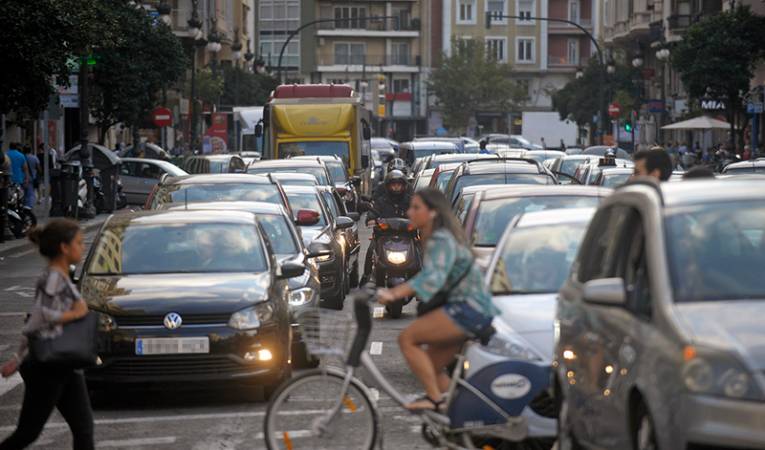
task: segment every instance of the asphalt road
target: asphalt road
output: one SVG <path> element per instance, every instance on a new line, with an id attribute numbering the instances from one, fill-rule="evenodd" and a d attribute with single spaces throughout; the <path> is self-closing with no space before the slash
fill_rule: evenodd
<path id="1" fill-rule="evenodd" d="M 95 412 L 96 448 L 163 449 L 245 449 L 264 448 L 262 432 L 266 406 L 258 390 L 205 385 L 180 388 L 173 386 L 152 386 L 139 389 L 109 391 L 109 397 L 97 402 Z M 33 285 L 45 261 L 33 251 L 21 250 L 0 260 L 0 361 L 6 361 L 15 350 L 24 315 L 30 307 L 34 291 Z M 415 304 L 409 304 L 402 319 L 376 318 L 370 342 L 370 350 L 381 371 L 405 394 L 415 394 L 420 390 L 397 349 L 396 339 L 398 332 L 413 319 Z M 397 406 L 384 393 L 379 393 L 378 403 L 385 448 L 425 449 L 430 447 L 421 437 L 419 423 Z M 0 379 L 0 440 L 13 431 L 21 406 L 23 384 L 18 374 L 7 380 Z M 71 449 L 71 440 L 67 425 L 58 413 L 54 412 L 41 436 L 31 448 L 48 449 Z M 370 233 L 364 228 L 361 232 L 364 254 Z M 89 245 L 92 241 L 94 232 L 85 237 Z"/>

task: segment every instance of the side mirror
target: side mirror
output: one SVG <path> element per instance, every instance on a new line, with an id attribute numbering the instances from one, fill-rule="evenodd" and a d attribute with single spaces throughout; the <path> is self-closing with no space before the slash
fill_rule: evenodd
<path id="1" fill-rule="evenodd" d="M 306 269 L 304 265 L 291 261 L 287 261 L 278 266 L 277 277 L 283 279 L 293 278 L 297 277 L 302 276 Z"/>
<path id="2" fill-rule="evenodd" d="M 624 306 L 626 303 L 626 293 L 623 278 L 607 278 L 605 279 L 599 279 L 588 281 L 584 286 L 583 298 L 585 302 L 598 305 L 607 306 Z"/>
<path id="3" fill-rule="evenodd" d="M 348 212 L 345 216 L 351 219 L 355 222 L 358 222 L 360 219 L 360 213 L 358 212 Z"/>
<path id="4" fill-rule="evenodd" d="M 300 226 L 309 226 L 317 224 L 319 222 L 320 216 L 319 212 L 314 210 L 306 209 L 302 209 L 297 212 L 296 224 Z"/>
<path id="5" fill-rule="evenodd" d="M 258 123 L 255 127 L 254 132 L 255 137 L 259 138 L 262 137 L 264 132 L 262 123 Z"/>
<path id="6" fill-rule="evenodd" d="M 322 242 L 317 242 L 315 241 L 310 243 L 307 249 L 307 258 L 313 258 L 325 256 L 330 256 L 332 253 L 331 247 L 327 244 Z"/>
<path id="7" fill-rule="evenodd" d="M 351 184 L 357 188 L 359 188 L 361 184 L 362 180 L 360 176 L 352 176 L 350 179 Z"/>
<path id="8" fill-rule="evenodd" d="M 351 228 L 354 224 L 355 226 L 356 221 L 351 218 L 347 216 L 339 216 L 336 220 L 336 227 L 339 229 L 344 229 Z"/>

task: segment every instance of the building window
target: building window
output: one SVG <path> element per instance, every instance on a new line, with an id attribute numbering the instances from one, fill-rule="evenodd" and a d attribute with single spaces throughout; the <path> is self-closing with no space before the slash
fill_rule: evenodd
<path id="1" fill-rule="evenodd" d="M 410 65 L 410 55 L 409 44 L 406 42 L 395 42 L 391 44 L 391 59 L 390 64 L 395 65 Z"/>
<path id="2" fill-rule="evenodd" d="M 297 29 L 300 25 L 300 4 L 299 0 L 261 0 L 259 7 L 258 26 L 260 31 L 289 31 Z"/>
<path id="3" fill-rule="evenodd" d="M 495 60 L 499 62 L 506 62 L 506 38 L 492 38 L 486 37 L 486 49 L 487 57 Z"/>
<path id="4" fill-rule="evenodd" d="M 367 27 L 366 23 L 367 11 L 366 7 L 358 7 L 344 6 L 342 7 L 335 7 L 334 12 L 334 18 L 336 19 L 335 28 L 340 29 L 366 29 Z"/>
<path id="5" fill-rule="evenodd" d="M 267 59 L 266 64 L 276 68 L 279 55 L 286 38 L 285 36 L 278 36 L 260 35 L 259 52 Z M 285 50 L 282 60 L 282 66 L 292 68 L 300 68 L 300 45 L 299 38 L 296 36 L 290 41 Z"/>
<path id="6" fill-rule="evenodd" d="M 472 50 L 471 47 L 472 37 L 468 36 L 462 36 L 457 38 L 457 50 L 458 54 L 468 54 Z"/>
<path id="7" fill-rule="evenodd" d="M 362 43 L 335 43 L 334 48 L 334 60 L 336 65 L 363 65 L 365 61 L 366 46 Z"/>
<path id="8" fill-rule="evenodd" d="M 458 18 L 457 23 L 472 24 L 476 24 L 476 0 L 458 0 Z"/>
<path id="9" fill-rule="evenodd" d="M 569 39 L 567 43 L 567 51 L 568 61 L 567 61 L 569 65 L 579 65 L 579 39 Z"/>
<path id="10" fill-rule="evenodd" d="M 517 15 L 524 19 L 517 19 L 516 22 L 519 25 L 535 25 L 536 21 L 531 19 L 531 17 L 536 17 L 536 0 L 516 0 L 516 7 Z"/>
<path id="11" fill-rule="evenodd" d="M 516 41 L 517 44 L 516 63 L 531 64 L 535 62 L 534 38 L 517 38 Z"/>
<path id="12" fill-rule="evenodd" d="M 569 20 L 578 24 L 580 23 L 580 5 L 579 0 L 569 0 L 568 7 L 568 18 Z"/>
<path id="13" fill-rule="evenodd" d="M 492 21 L 493 24 L 506 24 L 508 19 L 504 18 L 497 18 L 508 14 L 507 8 L 507 4 L 505 0 L 486 0 L 486 6 L 487 12 L 491 13 L 493 18 Z"/>
<path id="14" fill-rule="evenodd" d="M 410 79 L 393 79 L 393 93 L 406 93 L 410 92 Z"/>

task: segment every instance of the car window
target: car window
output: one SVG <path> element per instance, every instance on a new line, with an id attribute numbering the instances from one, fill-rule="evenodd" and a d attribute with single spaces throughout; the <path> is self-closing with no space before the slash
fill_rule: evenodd
<path id="1" fill-rule="evenodd" d="M 473 194 L 462 194 L 459 198 L 454 209 L 456 215 L 461 223 L 464 225 L 466 221 L 467 216 L 470 210 L 473 199 L 475 195 Z"/>
<path id="2" fill-rule="evenodd" d="M 760 200 L 730 201 L 724 203 L 707 203 L 674 209 L 668 213 L 665 219 L 665 232 L 674 298 L 675 302 L 688 302 L 765 299 L 765 288 L 761 268 L 765 266 L 765 201 Z"/>
<path id="3" fill-rule="evenodd" d="M 229 167 L 229 171 L 233 173 L 241 173 L 245 171 L 246 167 L 246 165 L 243 160 L 237 157 L 232 157 L 230 161 Z"/>
<path id="4" fill-rule="evenodd" d="M 142 163 L 137 165 L 136 176 L 143 178 L 152 179 L 160 179 L 164 173 L 164 170 L 154 164 L 146 163 Z"/>
<path id="5" fill-rule="evenodd" d="M 498 295 L 550 293 L 558 291 L 563 284 L 578 250 L 581 241 L 587 226 L 586 222 L 575 224 L 564 224 L 513 229 L 500 250 L 500 255 L 492 275 L 490 286 L 493 294 Z"/>
<path id="6" fill-rule="evenodd" d="M 294 216 L 293 219 L 297 220 L 297 215 L 299 210 L 304 209 L 313 210 L 319 213 L 319 222 L 314 226 L 326 226 L 328 222 L 321 205 L 320 200 L 316 194 L 312 193 L 288 193 L 287 195 L 290 206 Z"/>
<path id="7" fill-rule="evenodd" d="M 91 258 L 88 272 L 94 275 L 117 274 L 129 275 L 134 274 L 231 272 L 261 272 L 267 270 L 267 261 L 260 236 L 255 226 L 243 224 L 209 223 L 175 223 L 158 225 L 117 225 L 109 227 L 100 235 Z"/>
<path id="8" fill-rule="evenodd" d="M 628 220 L 624 230 L 624 235 L 621 240 L 623 249 L 620 253 L 616 275 L 622 278 L 626 289 L 628 309 L 640 317 L 651 318 L 652 301 L 645 243 L 645 231 L 641 215 L 637 210 L 631 209 Z"/>
<path id="9" fill-rule="evenodd" d="M 323 197 L 326 205 L 328 206 L 330 215 L 334 220 L 341 215 L 337 204 L 332 193 L 330 192 L 322 192 Z"/>
<path id="10" fill-rule="evenodd" d="M 606 174 L 601 177 L 603 181 L 602 182 L 602 186 L 611 188 L 619 186 L 627 182 L 632 175 L 629 173 L 622 173 L 620 174 Z"/>
<path id="11" fill-rule="evenodd" d="M 592 222 L 587 234 L 581 257 L 578 261 L 582 264 L 577 268 L 579 281 L 584 282 L 594 279 L 614 277 L 617 270 L 616 263 L 619 252 L 623 245 L 623 240 L 628 240 L 629 236 L 623 231 L 633 209 L 624 206 L 616 205 L 607 210 L 598 212 Z M 607 217 L 601 214 L 607 211 Z"/>
<path id="12" fill-rule="evenodd" d="M 134 176 L 135 172 L 135 168 L 136 164 L 132 161 L 128 162 L 123 161 L 120 166 L 120 174 L 123 176 Z"/>
<path id="13" fill-rule="evenodd" d="M 294 235 L 286 217 L 279 215 L 264 215 L 258 215 L 258 220 L 266 234 L 274 250 L 277 255 L 295 255 L 300 251 Z"/>
<path id="14" fill-rule="evenodd" d="M 451 179 L 454 174 L 454 170 L 449 171 L 444 171 L 440 173 L 436 181 L 436 187 L 440 192 L 445 192 Z"/>
<path id="15" fill-rule="evenodd" d="M 471 186 L 488 185 L 513 184 L 553 184 L 553 180 L 548 175 L 500 173 L 497 174 L 463 175 L 456 180 L 454 191 L 452 193 L 452 202 L 463 188 Z"/>
<path id="16" fill-rule="evenodd" d="M 180 184 L 166 185 L 159 188 L 153 200 L 153 209 L 165 204 L 189 202 L 189 203 L 231 201 L 259 201 L 284 205 L 278 186 L 270 184 L 229 183 L 199 184 Z"/>
<path id="17" fill-rule="evenodd" d="M 305 173 L 314 175 L 320 185 L 329 187 L 330 183 L 326 170 L 322 167 L 288 167 L 290 166 L 282 167 L 260 167 L 257 165 L 247 168 L 247 173 L 265 175 L 269 173 Z"/>
<path id="18" fill-rule="evenodd" d="M 325 163 L 325 164 L 330 173 L 332 180 L 336 183 L 344 183 L 348 181 L 347 172 L 344 164 L 340 162 L 333 162 L 329 161 Z"/>
<path id="19" fill-rule="evenodd" d="M 514 218 L 523 213 L 541 211 L 551 209 L 582 208 L 590 208 L 597 207 L 600 200 L 599 197 L 585 196 L 559 195 L 561 196 L 537 196 L 504 198 L 480 202 L 475 223 L 470 237 L 473 245 L 491 247 L 495 246 L 509 224 Z"/>

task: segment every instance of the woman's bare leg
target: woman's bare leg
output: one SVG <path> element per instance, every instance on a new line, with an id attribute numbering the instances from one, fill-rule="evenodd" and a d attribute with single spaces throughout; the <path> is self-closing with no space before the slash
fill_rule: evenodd
<path id="1" fill-rule="evenodd" d="M 429 398 L 436 400 L 440 399 L 442 391 L 439 386 L 435 367 L 428 354 L 421 346 L 431 344 L 439 345 L 461 343 L 465 338 L 464 333 L 453 323 L 451 318 L 440 308 L 416 320 L 399 334 L 399 344 L 403 354 L 409 366 L 425 388 L 426 394 Z"/>
<path id="2" fill-rule="evenodd" d="M 436 373 L 438 385 L 441 392 L 444 393 L 448 390 L 451 379 L 450 377 L 450 373 L 445 372 L 445 368 L 452 362 L 455 356 L 460 350 L 462 346 L 462 342 L 455 344 L 450 344 L 442 345 L 438 344 L 428 346 L 426 351 L 433 364 Z"/>

